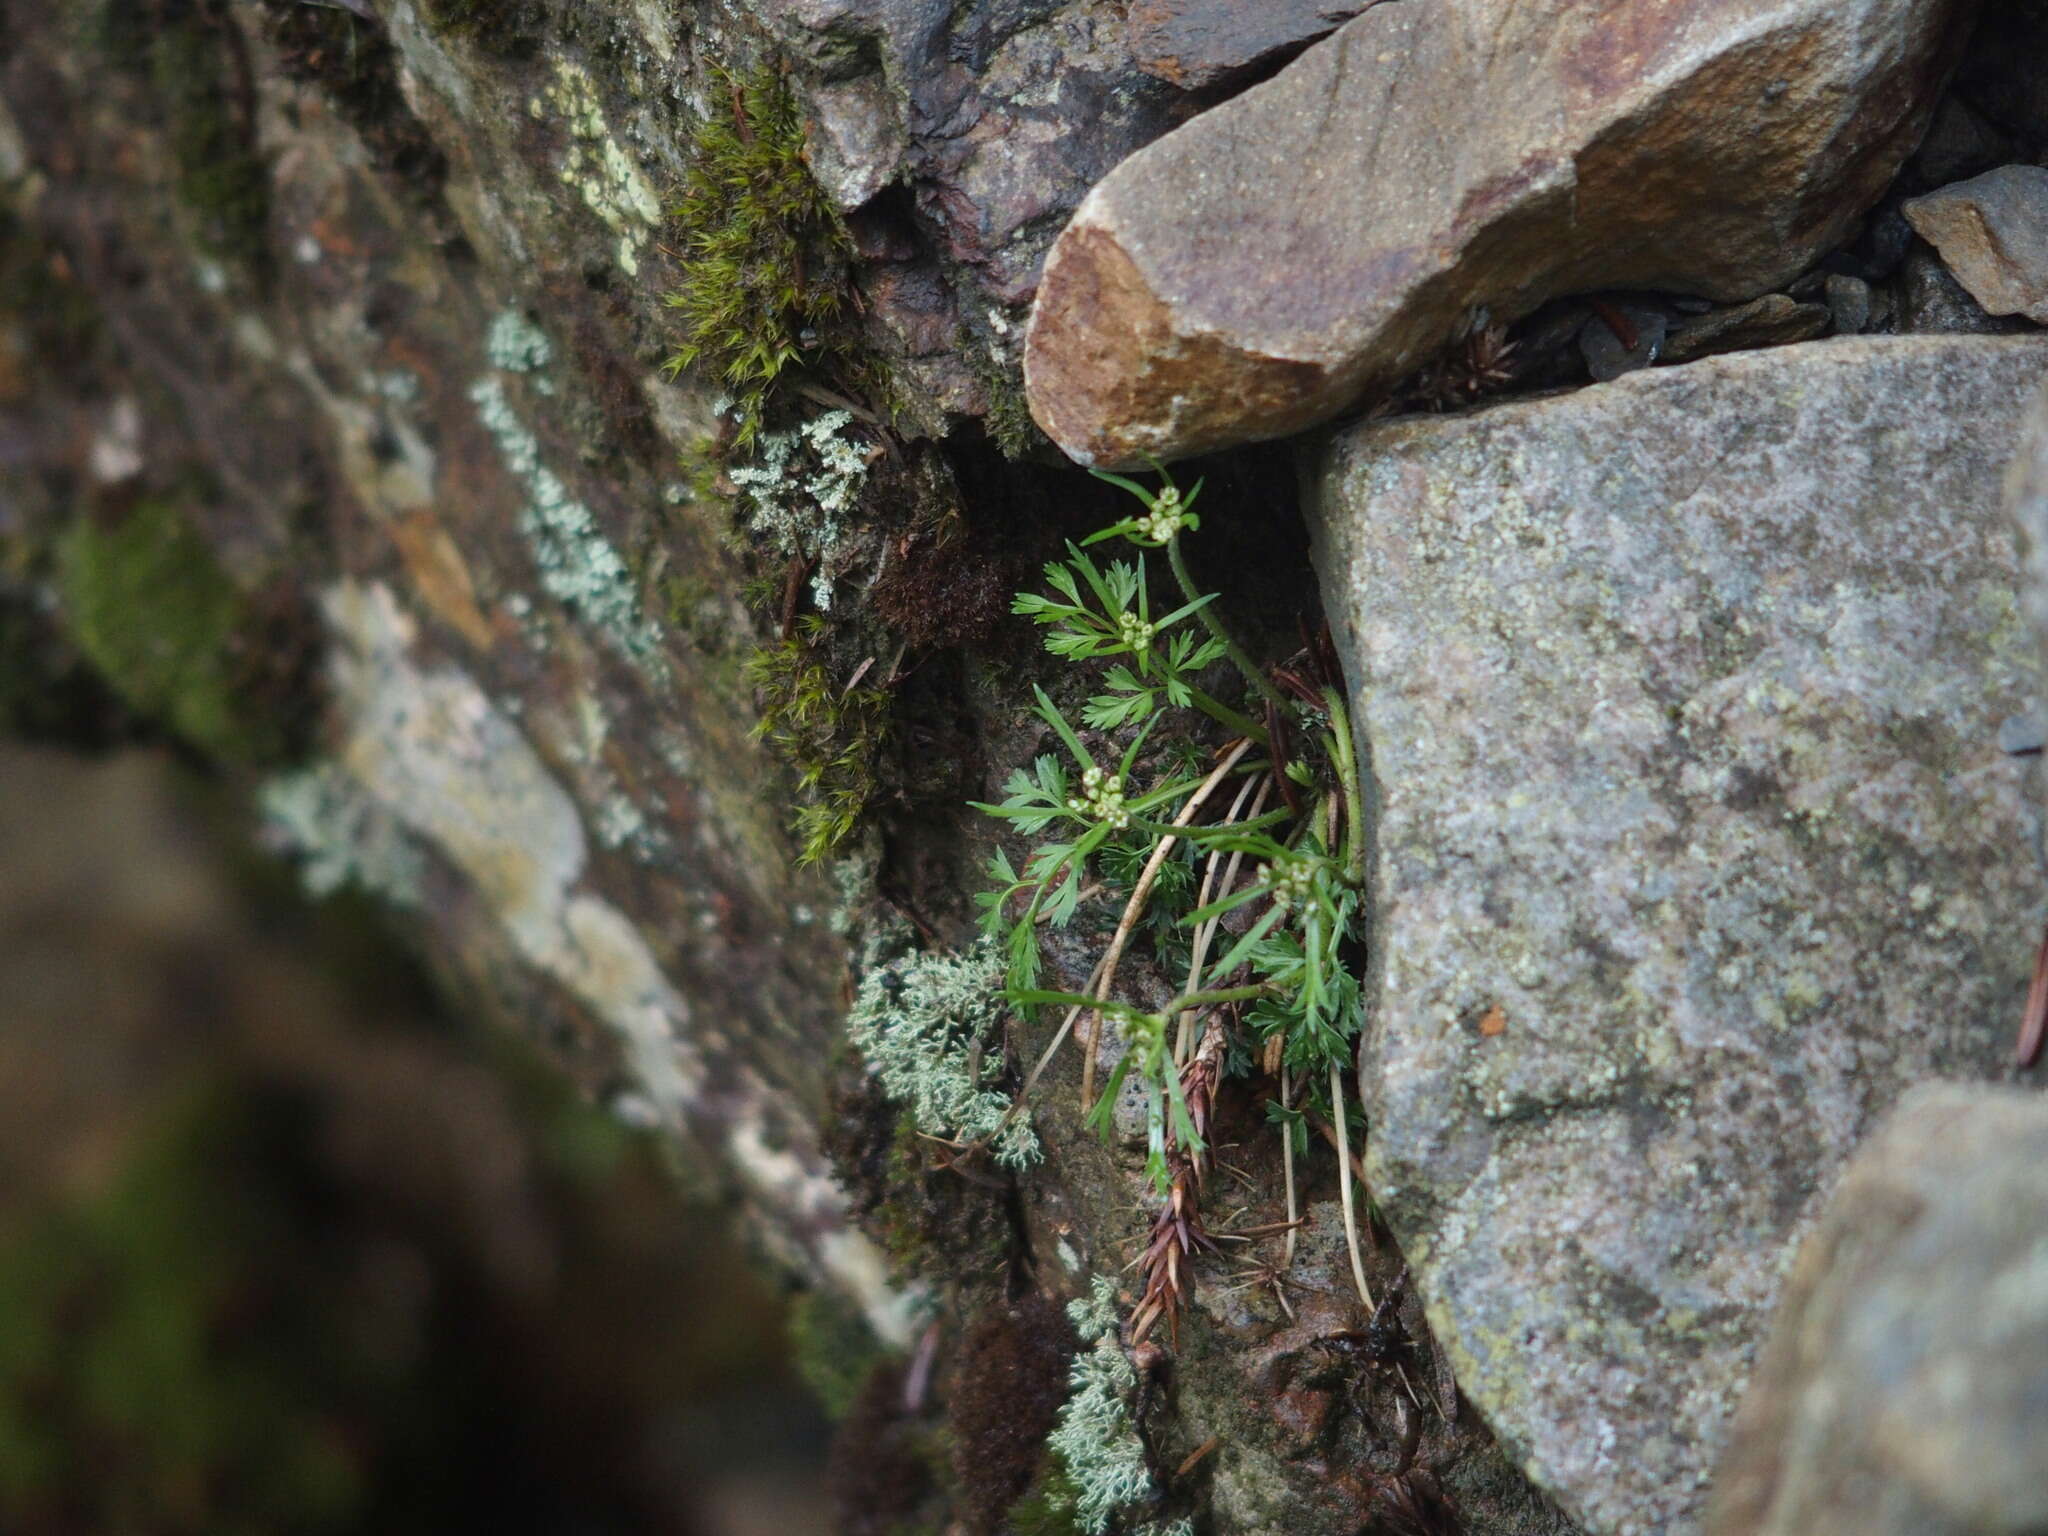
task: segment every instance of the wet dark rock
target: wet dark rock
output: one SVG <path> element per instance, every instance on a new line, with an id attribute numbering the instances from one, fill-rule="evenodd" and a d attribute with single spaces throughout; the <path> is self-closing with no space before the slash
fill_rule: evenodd
<path id="1" fill-rule="evenodd" d="M 2040 685 L 2035 643 L 2015 608 L 2018 569 L 1997 482 L 2048 356 L 2048 338 L 1862 337 L 1733 354 L 1539 399 L 1365 425 L 1337 436 L 1322 458 L 1310 509 L 1325 597 L 1379 794 L 1370 919 L 1378 943 L 1362 1062 L 1371 1185 L 1469 1397 L 1534 1479 L 1591 1532 L 1693 1532 L 1792 1239 L 1868 1125 L 1915 1082 L 2002 1070 L 2047 902 L 2030 761 L 2000 751 L 1999 722 L 2032 706 Z"/>
<path id="2" fill-rule="evenodd" d="M 1937 249 L 1951 273 L 1990 316 L 2021 315 L 2038 324 L 2048 323 L 2048 167 L 2008 164 L 1906 203 L 1902 211 L 1917 232 Z"/>
<path id="3" fill-rule="evenodd" d="M 1910 162 L 1909 173 L 1919 187 L 1942 187 L 2014 159 L 2014 142 L 1953 93 L 1940 102 L 1926 137 Z"/>
<path id="4" fill-rule="evenodd" d="M 1827 274 L 1822 290 L 1835 332 L 1841 335 L 1857 335 L 1870 328 L 1873 314 L 1873 294 L 1869 284 L 1858 278 L 1843 274 Z"/>
<path id="5" fill-rule="evenodd" d="M 2048 1287 L 2048 1099 L 2011 1089 L 1939 1084 L 1916 1089 L 1858 1152 L 1801 1252 L 1720 1469 L 1708 1530 L 1716 1536 L 1999 1536 L 2048 1528 Z"/>
<path id="6" fill-rule="evenodd" d="M 1559 293 L 1647 287 L 1737 302 L 1790 280 L 1841 239 L 1919 140 L 1947 65 L 1961 44 L 1960 6 L 1943 0 L 1804 0 L 1788 6 L 1745 0 L 1502 7 L 1489 0 L 1375 6 L 1278 74 L 1125 160 L 1089 195 L 1048 256 L 1026 344 L 1025 371 L 1032 412 L 1054 441 L 1081 462 L 1125 466 L 1293 432 L 1334 415 L 1416 370 L 1482 305 L 1507 324 Z M 1759 70 L 1776 82 L 1759 96 Z"/>
<path id="7" fill-rule="evenodd" d="M 1240 78 L 1327 34 L 1368 7 L 1374 0 L 1261 0 L 1255 5 L 1239 0 L 1134 0 L 1129 11 L 1129 45 L 1139 68 L 1184 89 L 1199 89 Z"/>
<path id="8" fill-rule="evenodd" d="M 1667 316 L 1660 310 L 1637 305 L 1603 304 L 1585 321 L 1578 333 L 1578 345 L 1592 379 L 1603 382 L 1656 362 L 1662 355 L 1669 325 Z"/>
<path id="9" fill-rule="evenodd" d="M 2029 329 L 2024 321 L 2010 317 L 1998 317 L 1988 314 L 1934 253 L 1923 248 L 1912 252 L 1902 264 L 1894 283 L 1896 328 L 1900 333 L 2009 334 Z"/>
<path id="10" fill-rule="evenodd" d="M 1769 294 L 1744 305 L 1718 310 L 1674 328 L 1664 348 L 1662 360 L 1675 364 L 1725 352 L 1786 345 L 1812 339 L 1826 333 L 1833 317 L 1826 304 L 1801 303 L 1785 294 Z"/>

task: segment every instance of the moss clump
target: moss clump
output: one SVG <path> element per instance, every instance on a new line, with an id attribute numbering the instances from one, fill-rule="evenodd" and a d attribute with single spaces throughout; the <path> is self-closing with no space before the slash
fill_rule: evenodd
<path id="1" fill-rule="evenodd" d="M 267 655 L 261 654 L 259 624 L 174 497 L 138 500 L 116 523 L 83 517 L 63 536 L 57 551 L 57 583 L 73 637 L 84 655 L 133 709 L 162 722 L 190 745 L 210 755 L 238 763 L 273 762 L 287 753 L 287 723 L 251 697 Z"/>
<path id="2" fill-rule="evenodd" d="M 1055 1304 L 1033 1289 L 1015 1303 L 995 1306 L 978 1317 L 965 1335 L 951 1393 L 949 1416 L 953 1447 L 953 1473 L 970 1531 L 977 1536 L 992 1536 L 1004 1527 L 1006 1514 L 1032 1484 L 1066 1392 L 1067 1365 L 1076 1344 L 1074 1330 Z"/>
<path id="3" fill-rule="evenodd" d="M 1007 1528 L 1012 1536 L 1084 1536 L 1076 1517 L 1077 1494 L 1071 1481 L 1061 1467 L 1047 1457 L 1031 1490 L 1013 1505 L 1007 1515 Z"/>
<path id="4" fill-rule="evenodd" d="M 851 238 L 805 161 L 805 124 L 788 85 L 777 71 L 765 65 L 745 76 L 720 71 L 713 80 L 717 105 L 695 135 L 682 198 L 673 211 L 684 279 L 666 300 L 679 314 L 684 334 L 669 364 L 671 370 L 701 366 L 717 376 L 733 396 L 742 448 L 758 433 L 773 385 L 792 364 L 849 368 L 857 352 L 848 284 Z"/>
<path id="5" fill-rule="evenodd" d="M 746 676 L 761 702 L 762 715 L 754 730 L 796 774 L 802 800 L 793 814 L 792 827 L 800 843 L 800 863 L 815 863 L 836 850 L 850 837 L 877 788 L 876 761 L 885 744 L 888 721 L 888 695 L 878 688 L 846 687 L 833 679 L 820 654 L 825 622 L 814 614 L 801 621 L 792 637 L 761 649 L 747 663 Z"/>
<path id="6" fill-rule="evenodd" d="M 888 1358 L 857 1308 L 835 1294 L 811 1291 L 798 1297 L 790 1308 L 788 1324 L 793 1365 L 833 1421 L 846 1419 L 867 1380 Z"/>

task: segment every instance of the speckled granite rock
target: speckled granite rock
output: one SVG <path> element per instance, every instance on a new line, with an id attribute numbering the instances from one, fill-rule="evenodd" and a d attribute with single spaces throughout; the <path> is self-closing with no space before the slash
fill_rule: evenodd
<path id="1" fill-rule="evenodd" d="M 1024 350 L 1031 412 L 1053 440 L 1079 461 L 1116 468 L 1289 433 L 1329 418 L 1426 362 L 1476 305 L 1510 321 L 1558 294 L 1646 287 L 1742 301 L 1787 281 L 1843 236 L 1922 135 L 1940 82 L 1964 39 L 1967 5 L 1947 0 L 1639 0 L 1593 6 L 1441 0 L 1373 7 L 1267 81 L 1134 154 L 1091 191 L 1048 255 Z"/>
<path id="2" fill-rule="evenodd" d="M 2023 420 L 2018 444 L 2006 472 L 2005 495 L 2018 538 L 2023 580 L 2020 592 L 2021 610 L 2033 626 L 2044 655 L 2048 657 L 2048 383 L 2034 398 Z"/>
<path id="3" fill-rule="evenodd" d="M 1692 1531 L 1791 1238 L 1872 1118 L 1922 1078 L 1987 1074 L 2003 1063 L 2048 894 L 2035 854 L 2036 802 L 1996 733 L 2034 692 L 2035 647 L 2016 607 L 2013 544 L 1997 491 L 2024 401 L 2048 367 L 2048 338 L 1853 338 L 1719 358 L 1461 417 L 1391 420 L 1339 436 L 1320 463 L 1317 556 L 1380 800 L 1374 883 L 1372 1023 L 1362 1057 L 1376 1198 L 1410 1257 L 1465 1388 L 1525 1467 L 1593 1531 Z"/>
<path id="4" fill-rule="evenodd" d="M 1241 76 L 1332 31 L 1371 4 L 1374 0 L 1265 0 L 1250 6 L 1239 0 L 1133 0 L 1128 17 L 1130 46 L 1140 68 L 1185 89 L 1200 89 Z"/>
<path id="5" fill-rule="evenodd" d="M 2048 1099 L 2012 1089 L 1931 1085 L 1915 1090 L 1856 1156 L 1799 1256 L 1717 1479 L 1708 1528 L 1718 1536 L 2001 1536 L 2048 1526 L 2048 1219 Z"/>

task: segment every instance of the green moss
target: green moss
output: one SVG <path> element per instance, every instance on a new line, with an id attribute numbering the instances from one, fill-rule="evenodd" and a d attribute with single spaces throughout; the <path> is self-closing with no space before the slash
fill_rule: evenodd
<path id="1" fill-rule="evenodd" d="M 57 550 L 57 583 L 73 637 L 87 658 L 131 707 L 160 721 L 200 751 L 238 763 L 275 761 L 286 753 L 286 725 L 273 712 L 254 705 L 249 695 L 257 664 L 256 627 L 241 596 L 173 497 L 137 501 L 116 523 L 83 518 L 67 531 Z"/>
<path id="2" fill-rule="evenodd" d="M 858 372 L 857 328 L 847 286 L 851 238 L 805 162 L 806 127 L 794 97 L 779 72 L 765 65 L 745 76 L 720 71 L 714 77 L 714 109 L 695 135 L 682 198 L 672 213 L 677 227 L 672 243 L 682 256 L 683 283 L 666 300 L 681 318 L 682 336 L 670 368 L 701 367 L 717 377 L 735 400 L 739 446 L 746 446 L 760 428 L 771 391 L 786 370 L 797 364 Z"/>
<path id="3" fill-rule="evenodd" d="M 1077 1496 L 1072 1482 L 1054 1458 L 1048 1456 L 1031 1490 L 1009 1509 L 1007 1528 L 1012 1536 L 1083 1536 L 1076 1517 Z"/>
<path id="4" fill-rule="evenodd" d="M 803 864 L 818 862 L 838 848 L 852 835 L 877 788 L 877 759 L 885 743 L 888 724 L 888 695 L 878 688 L 847 688 L 833 679 L 820 654 L 825 622 L 814 614 L 803 619 L 789 639 L 761 648 L 747 664 L 746 677 L 761 701 L 762 715 L 754 730 L 796 774 L 801 799 L 791 819 Z"/>
<path id="5" fill-rule="evenodd" d="M 834 1293 L 810 1292 L 799 1296 L 790 1308 L 788 1323 L 794 1367 L 833 1421 L 846 1418 L 872 1372 L 888 1358 L 857 1308 Z"/>

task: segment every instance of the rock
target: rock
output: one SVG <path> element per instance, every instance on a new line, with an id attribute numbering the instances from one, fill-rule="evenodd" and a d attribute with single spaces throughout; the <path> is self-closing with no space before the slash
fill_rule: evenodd
<path id="1" fill-rule="evenodd" d="M 1824 304 L 1799 303 L 1786 294 L 1768 294 L 1747 304 L 1714 312 L 1673 330 L 1665 346 L 1662 361 L 1675 364 L 1733 351 L 1786 345 L 1815 338 L 1827 330 L 1832 320 L 1829 308 Z"/>
<path id="2" fill-rule="evenodd" d="M 1916 231 L 1938 250 L 1955 278 L 1993 316 L 2020 314 L 2038 324 L 2048 324 L 2048 168 L 2029 165 L 2006 165 L 1903 204 L 1903 212 Z"/>
<path id="3" fill-rule="evenodd" d="M 1902 265 L 1894 285 L 1896 329 L 1902 333 L 2011 334 L 2027 328 L 2023 320 L 1990 316 L 1933 253 L 1924 249 L 1915 250 Z"/>
<path id="4" fill-rule="evenodd" d="M 2046 899 L 2027 764 L 1998 750 L 1998 724 L 2036 697 L 2034 645 L 2015 606 L 2015 558 L 1996 484 L 2027 396 L 2048 366 L 2048 338 L 1859 338 L 1741 353 L 1464 415 L 1374 422 L 1337 436 L 1319 464 L 1312 514 L 1317 560 L 1380 804 L 1369 919 L 1376 952 L 1361 1073 L 1371 1127 L 1367 1172 L 1467 1392 L 1526 1470 L 1592 1532 L 1697 1531 L 1702 1493 L 1779 1280 L 1781 1253 L 1868 1123 L 1917 1080 L 1992 1073 L 2005 1061 Z"/>
<path id="5" fill-rule="evenodd" d="M 2048 385 L 2044 385 L 2030 406 L 2021 427 L 2019 443 L 2006 470 L 2004 497 L 2015 531 L 2021 572 L 2020 605 L 2024 617 L 2030 622 L 2044 657 L 2048 657 Z"/>
<path id="6" fill-rule="evenodd" d="M 1372 4 L 1375 0 L 1265 0 L 1254 6 L 1232 0 L 1136 0 L 1129 8 L 1129 46 L 1139 69 L 1190 91 L 1237 79 L 1325 35 Z"/>
<path id="7" fill-rule="evenodd" d="M 1707 1529 L 1723 1536 L 1995 1536 L 2048 1528 L 2048 1218 L 2048 1101 L 2028 1091 L 1940 1084 L 1915 1089 L 1854 1159 L 1801 1251 L 1718 1476 Z"/>
<path id="8" fill-rule="evenodd" d="M 1507 323 L 1558 294 L 1610 288 L 1662 289 L 1739 302 L 1790 280 L 1842 237 L 1919 139 L 1945 66 L 1961 43 L 1958 0 L 1626 0 L 1609 6 L 1502 7 L 1492 0 L 1376 5 L 1261 84 L 1131 155 L 1091 191 L 1048 255 L 1027 337 L 1024 367 L 1031 410 L 1054 441 L 1082 463 L 1125 466 L 1298 431 L 1415 371 L 1479 305 Z"/>
<path id="9" fill-rule="evenodd" d="M 1942 187 L 2015 159 L 2013 142 L 1957 96 L 1951 95 L 1940 101 L 1926 137 L 1911 158 L 1910 173 L 1918 187 Z"/>
<path id="10" fill-rule="evenodd" d="M 1826 276 L 1823 287 L 1826 304 L 1835 332 L 1842 335 L 1857 335 L 1869 328 L 1873 313 L 1872 290 L 1868 283 L 1857 277 L 1831 273 Z"/>
<path id="11" fill-rule="evenodd" d="M 1606 381 L 1658 361 L 1665 344 L 1669 323 L 1664 312 L 1641 305 L 1600 305 L 1578 330 L 1578 346 L 1593 380 Z"/>

